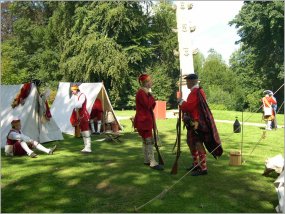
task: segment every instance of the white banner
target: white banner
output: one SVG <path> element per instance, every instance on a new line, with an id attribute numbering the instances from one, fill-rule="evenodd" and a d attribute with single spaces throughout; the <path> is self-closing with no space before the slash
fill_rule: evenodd
<path id="1" fill-rule="evenodd" d="M 188 75 L 189 74 L 194 73 L 193 58 L 193 49 L 192 38 L 191 34 L 194 30 L 195 28 L 191 23 L 191 11 L 193 4 L 188 1 L 177 1 L 173 3 L 176 5 L 177 32 L 178 31 L 179 53 L 180 68 L 182 71 L 182 76 Z M 186 85 L 183 85 L 182 90 L 182 99 L 186 99 L 190 91 L 191 90 L 187 89 Z"/>

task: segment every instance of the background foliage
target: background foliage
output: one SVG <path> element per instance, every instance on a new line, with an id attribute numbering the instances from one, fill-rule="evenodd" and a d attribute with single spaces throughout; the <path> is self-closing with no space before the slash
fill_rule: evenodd
<path id="1" fill-rule="evenodd" d="M 91 2 L 87 1 L 47 2 L 29 1 L 31 2 L 1 2 L 2 47 L 1 80 L 3 84 L 14 84 L 26 82 L 36 78 L 40 80 L 55 91 L 59 81 L 83 82 L 104 82 L 112 103 L 116 109 L 135 109 L 134 96 L 139 86 L 137 82 L 138 75 L 145 72 L 151 74 L 154 80 L 153 92 L 157 99 L 167 101 L 168 108 L 176 107 L 176 99 L 177 83 L 179 76 L 179 61 L 172 51 L 178 49 L 177 34 L 172 31 L 176 26 L 176 16 L 171 3 L 166 1 L 153 3 L 148 1 L 143 2 L 115 1 L 99 1 Z M 201 83 L 205 90 L 210 104 L 213 108 L 229 110 L 256 110 L 261 104 L 260 100 L 263 90 L 268 89 L 275 91 L 281 86 L 284 80 L 283 76 L 284 64 L 284 1 L 258 2 L 245 2 L 241 10 L 229 24 L 238 28 L 240 49 L 232 54 L 229 64 L 224 61 L 219 53 L 211 48 L 206 59 L 199 51 L 194 57 L 194 71 L 200 75 Z M 284 90 L 280 90 L 276 95 L 279 105 L 284 101 Z"/>

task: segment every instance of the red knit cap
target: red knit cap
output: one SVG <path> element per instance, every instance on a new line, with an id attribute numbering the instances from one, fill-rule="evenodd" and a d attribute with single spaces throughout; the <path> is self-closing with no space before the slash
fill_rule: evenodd
<path id="1" fill-rule="evenodd" d="M 141 74 L 138 79 L 139 79 L 139 81 L 141 84 L 146 81 L 149 81 L 151 79 L 149 75 L 145 74 Z"/>

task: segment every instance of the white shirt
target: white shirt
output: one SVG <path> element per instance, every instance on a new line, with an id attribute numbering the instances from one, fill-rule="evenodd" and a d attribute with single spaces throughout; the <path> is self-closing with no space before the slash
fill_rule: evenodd
<path id="1" fill-rule="evenodd" d="M 18 133 L 15 129 L 14 131 L 11 131 L 8 136 L 8 139 L 20 141 L 31 142 L 33 141 L 31 138 L 23 134 Z"/>
<path id="2" fill-rule="evenodd" d="M 197 84 L 193 86 L 190 90 L 191 91 L 196 88 L 199 88 L 199 83 L 197 83 Z M 190 91 L 190 93 L 191 93 L 191 92 Z"/>
<path id="3" fill-rule="evenodd" d="M 85 94 L 84 94 L 80 92 L 77 92 L 79 93 L 73 95 L 72 98 L 73 96 L 73 104 L 75 109 L 79 109 L 82 108 L 83 103 L 85 102 L 86 98 Z M 79 96 L 79 100 L 78 98 Z"/>

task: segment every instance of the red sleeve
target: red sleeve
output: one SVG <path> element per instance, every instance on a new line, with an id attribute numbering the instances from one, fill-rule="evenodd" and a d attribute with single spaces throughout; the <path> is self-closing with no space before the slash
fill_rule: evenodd
<path id="1" fill-rule="evenodd" d="M 22 87 L 20 92 L 20 96 L 18 96 L 22 99 L 23 99 L 27 98 L 30 92 L 32 83 L 25 83 Z"/>
<path id="2" fill-rule="evenodd" d="M 186 101 L 184 101 L 180 107 L 181 109 L 184 113 L 188 113 L 193 120 L 198 121 L 199 119 L 199 104 L 198 91 L 199 89 L 201 94 L 206 100 L 206 96 L 203 90 L 204 89 L 200 89 L 196 88 L 198 89 L 194 89 L 189 95 Z"/>
<path id="3" fill-rule="evenodd" d="M 277 104 L 276 100 L 271 97 L 270 96 L 269 102 L 272 104 Z"/>

